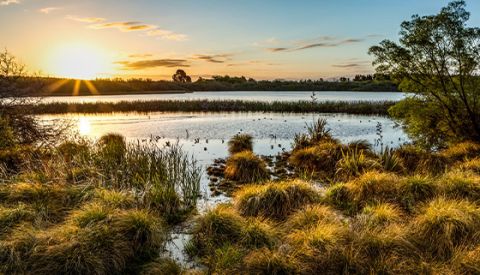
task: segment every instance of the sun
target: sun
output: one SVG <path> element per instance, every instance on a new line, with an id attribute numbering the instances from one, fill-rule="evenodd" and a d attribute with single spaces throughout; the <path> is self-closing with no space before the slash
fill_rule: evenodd
<path id="1" fill-rule="evenodd" d="M 50 71 L 56 76 L 67 78 L 81 79 L 86 80 L 97 78 L 108 73 L 110 67 L 107 56 L 99 49 L 91 45 L 80 43 L 75 43 L 73 44 L 63 45 L 55 49 L 52 53 L 49 62 L 51 69 Z"/>

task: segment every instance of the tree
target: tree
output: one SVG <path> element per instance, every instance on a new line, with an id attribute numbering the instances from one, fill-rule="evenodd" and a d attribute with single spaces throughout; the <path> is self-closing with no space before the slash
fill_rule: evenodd
<path id="1" fill-rule="evenodd" d="M 378 45 L 371 47 L 369 53 L 375 56 L 374 64 L 378 73 L 389 75 L 392 79 L 398 83 L 401 91 L 412 93 L 412 98 L 408 99 L 409 104 L 400 104 L 393 107 L 391 111 L 392 115 L 403 122 L 407 131 L 415 141 L 430 147 L 439 147 L 446 143 L 463 140 L 480 141 L 480 80 L 479 76 L 480 68 L 480 28 L 466 26 L 470 14 L 465 9 L 465 1 L 455 1 L 450 3 L 440 11 L 437 15 L 423 16 L 414 15 L 410 21 L 406 21 L 401 24 L 399 44 L 386 39 Z M 424 133 L 427 126 L 434 127 L 435 131 L 428 131 L 433 135 L 445 137 L 441 140 Z M 436 144 L 427 144 L 434 141 Z"/>
<path id="2" fill-rule="evenodd" d="M 44 88 L 44 83 L 39 78 L 27 75 L 24 65 L 18 62 L 14 56 L 6 50 L 0 53 L 0 138 L 6 138 L 7 135 L 14 143 L 21 144 L 36 144 L 48 142 L 54 137 L 60 134 L 60 127 L 57 128 L 39 123 L 35 116 L 30 112 L 32 108 L 27 106 L 38 103 L 39 99 L 28 97 L 34 91 L 38 91 Z"/>
<path id="3" fill-rule="evenodd" d="M 191 77 L 187 75 L 185 71 L 180 69 L 176 71 L 176 72 L 172 77 L 172 78 L 174 82 L 189 83 L 191 82 Z"/>

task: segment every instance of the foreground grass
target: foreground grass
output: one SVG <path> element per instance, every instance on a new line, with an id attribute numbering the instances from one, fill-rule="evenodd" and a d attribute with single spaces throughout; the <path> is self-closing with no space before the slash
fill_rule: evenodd
<path id="1" fill-rule="evenodd" d="M 247 184 L 239 184 L 232 203 L 220 205 L 198 218 L 187 250 L 192 257 L 208 267 L 208 273 L 277 274 L 480 274 L 480 178 L 478 157 L 480 148 L 477 144 L 468 142 L 452 145 L 447 149 L 436 152 L 427 152 L 411 146 L 376 153 L 364 142 L 341 143 L 331 137 L 322 120 L 318 122 L 309 128 L 307 134 L 296 138 L 290 162 L 305 175 L 305 180 L 296 179 Z"/>
<path id="2" fill-rule="evenodd" d="M 78 113 L 101 113 L 124 112 L 227 112 L 243 112 L 247 111 L 256 112 L 299 113 L 338 113 L 361 114 L 369 114 L 388 115 L 387 110 L 396 103 L 392 101 L 374 102 L 361 101 L 353 102 L 330 101 L 313 103 L 310 101 L 286 102 L 269 102 L 234 100 L 160 100 L 155 100 L 151 101 L 126 101 L 115 103 L 100 102 L 96 103 L 43 103 L 31 107 L 34 114 L 55 114 Z"/>
<path id="3" fill-rule="evenodd" d="M 179 272 L 180 268 L 171 260 L 160 257 L 160 252 L 164 246 L 172 226 L 184 220 L 195 211 L 196 203 L 199 192 L 200 170 L 177 146 L 162 148 L 126 144 L 122 135 L 108 134 L 95 143 L 82 141 L 66 142 L 55 148 L 45 149 L 7 148 L 2 150 L 0 161 L 2 169 L 0 189 L 0 273 L 13 274 L 27 273 L 38 274 L 115 274 L 153 272 L 160 267 Z"/>

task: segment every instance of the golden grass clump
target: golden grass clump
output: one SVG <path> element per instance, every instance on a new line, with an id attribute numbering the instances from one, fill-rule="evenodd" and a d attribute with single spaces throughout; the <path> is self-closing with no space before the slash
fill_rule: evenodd
<path id="1" fill-rule="evenodd" d="M 272 250 L 265 248 L 260 249 L 252 251 L 244 258 L 244 262 L 245 270 L 250 274 L 298 274 L 299 271 L 297 261 L 290 255 L 286 255 L 278 251 Z"/>
<path id="2" fill-rule="evenodd" d="M 120 208 L 125 209 L 133 207 L 135 204 L 135 199 L 133 195 L 125 191 L 105 189 L 97 189 L 94 196 L 101 203 L 109 207 L 114 208 Z"/>
<path id="3" fill-rule="evenodd" d="M 296 180 L 277 183 L 273 182 L 263 185 L 247 186 L 235 193 L 236 208 L 242 216 L 248 216 L 265 217 L 279 220 L 283 220 L 291 213 L 307 204 L 313 203 L 319 200 L 319 193 L 309 184 L 299 180 Z"/>
<path id="4" fill-rule="evenodd" d="M 440 187 L 445 196 L 453 198 L 464 199 L 468 199 L 478 201 L 480 200 L 480 176 L 470 172 L 455 171 L 451 171 L 442 176 L 440 180 Z"/>
<path id="5" fill-rule="evenodd" d="M 473 172 L 474 173 L 478 175 L 480 175 L 480 157 L 475 158 L 471 159 L 459 164 L 458 167 L 460 170 Z"/>
<path id="6" fill-rule="evenodd" d="M 245 151 L 253 151 L 253 138 L 251 135 L 245 134 L 237 134 L 232 137 L 228 142 L 228 150 L 231 155 Z"/>
<path id="7" fill-rule="evenodd" d="M 304 273 L 319 274 L 326 274 L 343 273 L 345 268 L 348 264 L 347 259 L 344 253 L 344 247 L 348 244 L 350 237 L 350 232 L 347 225 L 336 222 L 332 223 L 326 222 L 319 222 L 313 227 L 301 230 L 295 230 L 286 236 L 286 242 L 292 247 L 292 251 L 297 257 L 300 267 Z"/>
<path id="8" fill-rule="evenodd" d="M 420 211 L 420 214 L 414 218 L 411 224 L 411 236 L 413 240 L 423 251 L 427 252 L 435 259 L 444 260 L 448 260 L 459 246 L 463 245 L 476 243 L 480 229 L 480 208 L 475 204 L 466 200 L 458 200 L 439 197 L 424 206 Z"/>
<path id="9" fill-rule="evenodd" d="M 98 144 L 100 148 L 99 153 L 100 159 L 102 162 L 111 166 L 120 164 L 125 157 L 125 152 L 126 154 L 127 147 L 125 139 L 122 135 L 113 133 L 103 135 L 98 141 Z M 113 169 L 115 167 L 109 167 Z"/>
<path id="10" fill-rule="evenodd" d="M 367 228 L 382 227 L 394 223 L 400 222 L 404 216 L 401 210 L 396 205 L 388 203 L 379 203 L 377 204 L 369 205 L 363 208 L 361 213 L 356 217 L 356 223 L 360 224 L 362 227 Z"/>
<path id="11" fill-rule="evenodd" d="M 16 207 L 12 208 L 6 208 L 0 206 L 0 237 L 5 233 L 6 233 L 21 222 L 29 221 L 33 221 L 35 217 L 34 212 L 28 209 L 26 205 L 20 202 Z"/>
<path id="12" fill-rule="evenodd" d="M 480 144 L 473 142 L 469 141 L 465 141 L 465 142 L 458 143 L 450 146 L 446 149 L 440 152 L 440 156 L 441 155 L 447 158 L 450 162 L 461 161 L 466 160 L 464 159 L 472 158 L 476 157 L 480 155 Z"/>
<path id="13" fill-rule="evenodd" d="M 244 151 L 242 152 L 236 153 L 227 159 L 225 171 L 225 178 L 241 183 L 252 183 L 261 181 L 265 180 L 269 178 L 269 173 L 263 160 L 250 151 Z"/>
<path id="14" fill-rule="evenodd" d="M 182 274 L 182 267 L 177 263 L 174 260 L 166 258 L 159 258 L 152 262 L 143 265 L 139 273 L 141 275 L 154 275 L 163 274 L 174 275 L 178 275 Z"/>
<path id="15" fill-rule="evenodd" d="M 398 199 L 399 177 L 394 174 L 372 171 L 370 171 L 351 181 L 345 184 L 345 187 L 348 191 L 348 196 L 351 200 L 351 201 L 358 210 L 362 207 L 368 204 L 380 202 L 393 202 Z"/>
<path id="16" fill-rule="evenodd" d="M 432 177 L 417 175 L 413 175 L 401 179 L 399 189 L 399 199 L 401 204 L 404 209 L 410 212 L 414 211 L 415 207 L 419 204 L 431 199 L 438 193 L 438 186 Z"/>
<path id="17" fill-rule="evenodd" d="M 368 171 L 375 170 L 380 170 L 381 166 L 377 161 L 367 156 L 364 150 L 356 148 L 352 149 L 344 150 L 341 151 L 342 156 L 340 160 L 336 163 L 336 177 L 341 180 L 349 180 L 359 176 L 363 174 Z"/>
<path id="18" fill-rule="evenodd" d="M 243 231 L 241 242 L 244 246 L 249 247 L 257 248 L 266 247 L 271 248 L 275 245 L 277 237 L 277 233 L 272 227 L 271 225 L 266 222 L 256 218 L 247 220 L 245 225 Z"/>
<path id="19" fill-rule="evenodd" d="M 93 226 L 101 222 L 111 218 L 112 210 L 105 206 L 101 204 L 97 203 L 90 203 L 85 205 L 79 209 L 72 212 L 69 217 L 73 224 L 81 228 L 87 227 L 89 226 Z"/>
<path id="20" fill-rule="evenodd" d="M 458 261 L 459 263 L 458 270 L 459 268 L 458 273 L 465 274 L 480 274 L 480 246 L 479 246 L 474 249 L 469 251 L 467 251 L 463 252 Z"/>
<path id="21" fill-rule="evenodd" d="M 314 146 L 308 147 L 294 151 L 288 161 L 294 166 L 297 171 L 301 172 L 314 173 L 318 177 L 333 177 L 335 172 L 335 165 L 342 155 L 342 149 L 344 146 L 332 140 L 333 141 L 327 141 L 321 142 Z"/>
<path id="22" fill-rule="evenodd" d="M 334 211 L 331 207 L 325 205 L 317 204 L 312 205 L 308 205 L 304 208 L 300 209 L 290 216 L 286 222 L 284 227 L 289 231 L 294 230 L 299 230 L 306 229 L 314 227 L 319 223 L 340 223 L 340 219 L 339 214 Z"/>

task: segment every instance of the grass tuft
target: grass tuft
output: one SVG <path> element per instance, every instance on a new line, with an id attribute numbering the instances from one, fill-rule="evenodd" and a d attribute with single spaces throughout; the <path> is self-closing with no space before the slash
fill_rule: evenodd
<path id="1" fill-rule="evenodd" d="M 264 161 L 260 158 L 250 151 L 244 151 L 242 152 L 236 153 L 227 159 L 225 171 L 225 177 L 230 180 L 233 180 L 240 183 L 252 183 L 266 180 L 270 177 Z"/>
<path id="2" fill-rule="evenodd" d="M 232 137 L 228 142 L 228 150 L 231 155 L 245 151 L 253 151 L 253 138 L 251 135 L 245 134 L 237 134 Z"/>

